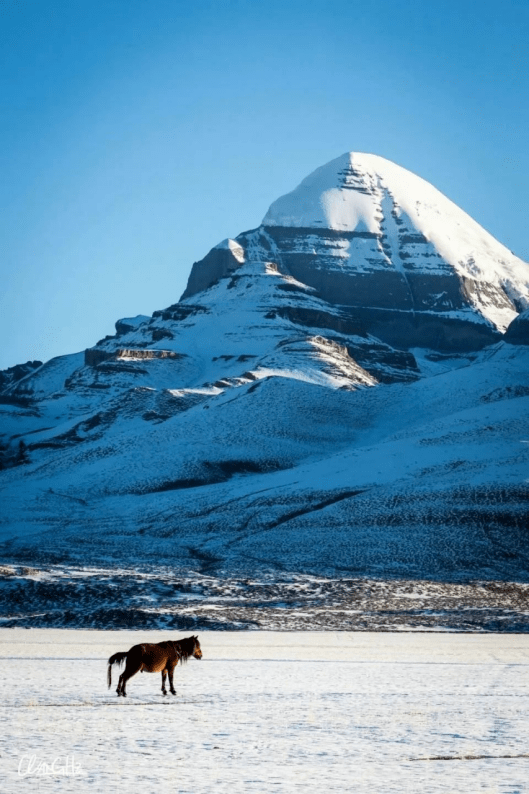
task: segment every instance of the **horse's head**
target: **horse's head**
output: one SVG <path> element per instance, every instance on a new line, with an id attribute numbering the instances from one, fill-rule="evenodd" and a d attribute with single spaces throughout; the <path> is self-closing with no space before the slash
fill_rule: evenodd
<path id="1" fill-rule="evenodd" d="M 194 641 L 194 645 L 192 653 L 193 657 L 197 659 L 201 659 L 202 657 L 202 653 L 199 641 L 197 635 L 192 638 Z"/>

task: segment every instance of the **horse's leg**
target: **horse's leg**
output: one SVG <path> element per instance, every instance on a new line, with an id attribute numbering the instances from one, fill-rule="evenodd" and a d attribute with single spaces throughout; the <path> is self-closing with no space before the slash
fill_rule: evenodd
<path id="1" fill-rule="evenodd" d="M 128 680 L 132 677 L 141 669 L 142 665 L 141 659 L 136 659 L 132 660 L 128 659 L 126 667 L 122 675 L 120 676 L 121 690 L 120 694 L 126 698 L 126 684 Z"/>
<path id="2" fill-rule="evenodd" d="M 172 665 L 168 667 L 168 674 L 170 689 L 172 695 L 176 695 L 176 692 L 174 688 L 173 681 L 173 677 L 175 666 L 176 665 Z"/>
<path id="3" fill-rule="evenodd" d="M 162 679 L 162 685 L 161 690 L 163 694 L 163 695 L 167 695 L 167 692 L 165 686 L 165 682 L 167 670 L 166 668 L 161 671 Z"/>
<path id="4" fill-rule="evenodd" d="M 119 677 L 118 684 L 116 691 L 118 696 L 122 695 L 121 688 L 122 690 L 123 673 L 121 673 Z"/>

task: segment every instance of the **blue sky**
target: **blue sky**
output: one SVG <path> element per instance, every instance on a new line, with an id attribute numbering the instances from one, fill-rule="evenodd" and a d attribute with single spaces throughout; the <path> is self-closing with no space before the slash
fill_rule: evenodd
<path id="1" fill-rule="evenodd" d="M 398 2 L 387 0 L 184 0 L 0 0 L 0 151 L 1 331 L 0 368 L 84 349 L 112 331 L 116 318 L 154 311 L 175 302 L 184 290 L 191 265 L 222 239 L 258 225 L 272 201 L 295 187 L 310 171 L 348 150 L 367 151 L 389 158 L 430 181 L 518 255 L 528 261 L 529 4 L 527 0 Z"/>

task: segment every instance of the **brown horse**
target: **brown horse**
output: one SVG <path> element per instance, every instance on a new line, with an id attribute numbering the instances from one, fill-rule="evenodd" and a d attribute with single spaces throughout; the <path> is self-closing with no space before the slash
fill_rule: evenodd
<path id="1" fill-rule="evenodd" d="M 171 694 L 176 694 L 173 684 L 173 677 L 174 669 L 177 664 L 185 662 L 192 656 L 197 659 L 202 659 L 202 653 L 197 636 L 193 636 L 177 641 L 166 641 L 155 644 L 146 643 L 133 646 L 128 652 L 119 652 L 110 657 L 108 663 L 108 687 L 111 688 L 111 671 L 114 664 L 122 664 L 126 659 L 126 666 L 124 671 L 120 676 L 117 688 L 117 695 L 126 696 L 125 686 L 128 679 L 135 675 L 138 671 L 155 672 L 161 671 L 162 677 L 162 692 L 166 696 L 165 680 L 168 675 Z"/>

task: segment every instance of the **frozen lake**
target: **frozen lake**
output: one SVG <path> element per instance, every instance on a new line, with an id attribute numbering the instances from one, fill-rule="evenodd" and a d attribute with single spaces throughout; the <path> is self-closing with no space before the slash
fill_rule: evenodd
<path id="1" fill-rule="evenodd" d="M 529 792 L 529 635 L 291 632 L 199 632 L 204 658 L 175 670 L 176 697 L 162 697 L 160 674 L 140 674 L 129 680 L 127 700 L 115 695 L 118 667 L 113 669 L 113 689 L 106 689 L 107 657 L 140 642 L 187 636 L 156 632 L 4 629 L 0 631 L 1 676 L 0 681 L 1 757 L 0 792 L 100 792 L 118 794 L 173 792 L 354 792 L 358 794 L 485 792 L 508 794 Z"/>

